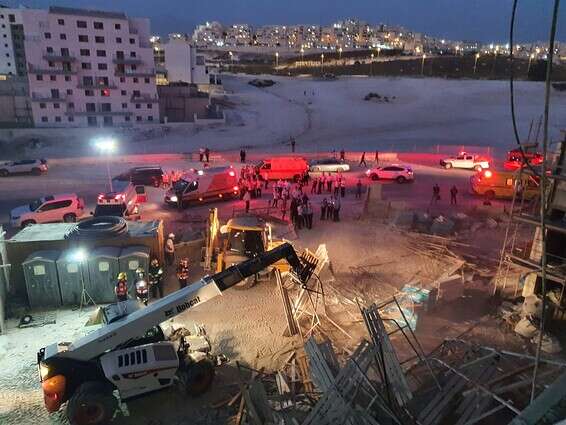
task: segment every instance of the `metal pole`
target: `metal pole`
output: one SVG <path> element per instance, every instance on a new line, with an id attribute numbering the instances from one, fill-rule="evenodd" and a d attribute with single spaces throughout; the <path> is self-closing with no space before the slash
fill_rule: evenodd
<path id="1" fill-rule="evenodd" d="M 106 161 L 107 175 L 108 176 L 110 192 L 113 192 L 113 187 L 111 175 L 110 170 L 110 161 L 108 157 L 107 157 Z"/>

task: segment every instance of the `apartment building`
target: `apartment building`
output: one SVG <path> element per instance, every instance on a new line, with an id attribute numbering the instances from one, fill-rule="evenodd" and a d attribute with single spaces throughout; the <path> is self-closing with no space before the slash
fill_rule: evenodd
<path id="1" fill-rule="evenodd" d="M 14 15 L 14 25 L 20 25 L 24 36 L 23 43 L 33 120 L 36 127 L 73 126 L 120 126 L 145 123 L 159 122 L 159 113 L 153 53 L 149 43 L 150 33 L 149 19 L 129 18 L 123 13 L 106 12 L 57 7 L 52 7 L 47 10 L 29 9 L 0 9 L 0 13 L 7 17 Z M 2 57 L 0 62 L 8 61 Z M 0 66 L 8 67 L 7 63 Z"/>
<path id="2" fill-rule="evenodd" d="M 4 80 L 12 76 L 22 76 L 26 75 L 26 67 L 24 43 L 24 38 L 22 21 L 20 9 L 10 9 L 0 6 L 0 79 Z"/>

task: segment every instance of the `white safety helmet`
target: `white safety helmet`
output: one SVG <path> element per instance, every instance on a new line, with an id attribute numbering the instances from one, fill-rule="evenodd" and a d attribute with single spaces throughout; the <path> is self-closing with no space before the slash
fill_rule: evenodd
<path id="1" fill-rule="evenodd" d="M 175 238 L 175 234 L 171 233 L 168 235 L 169 240 L 170 239 L 171 239 Z"/>

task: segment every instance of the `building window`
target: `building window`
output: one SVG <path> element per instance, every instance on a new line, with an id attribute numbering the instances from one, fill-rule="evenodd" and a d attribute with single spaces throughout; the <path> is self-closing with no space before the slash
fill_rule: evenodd
<path id="1" fill-rule="evenodd" d="M 74 102 L 69 102 L 68 104 L 68 108 L 70 109 L 74 109 Z"/>
<path id="2" fill-rule="evenodd" d="M 121 24 L 117 23 L 115 25 L 115 29 L 118 30 L 122 29 L 121 28 Z"/>
<path id="3" fill-rule="evenodd" d="M 66 57 L 70 57 L 70 53 L 68 48 L 61 48 L 61 56 Z"/>
<path id="4" fill-rule="evenodd" d="M 9 17 L 9 21 L 10 23 L 14 23 L 15 21 L 15 15 L 13 14 L 9 14 L 8 17 Z"/>
<path id="5" fill-rule="evenodd" d="M 88 116 L 90 117 L 87 117 L 87 122 L 88 126 L 95 127 L 97 126 L 97 118 L 92 116 Z"/>
<path id="6" fill-rule="evenodd" d="M 45 33 L 44 34 L 45 39 L 51 39 L 51 33 L 47 32 Z"/>
<path id="7" fill-rule="evenodd" d="M 91 68 L 91 63 L 83 63 L 85 62 L 81 63 L 81 68 L 84 70 L 90 70 Z"/>
<path id="8" fill-rule="evenodd" d="M 153 116 L 149 115 L 151 116 L 148 116 L 148 119 L 147 117 L 148 121 L 153 121 Z"/>
<path id="9" fill-rule="evenodd" d="M 96 108 L 95 103 L 86 103 L 86 111 L 89 112 L 95 112 Z"/>
<path id="10" fill-rule="evenodd" d="M 129 122 L 131 120 L 130 116 L 125 116 L 124 118 L 125 122 Z"/>
<path id="11" fill-rule="evenodd" d="M 99 106 L 101 106 L 101 111 L 104 112 L 111 112 L 111 103 L 103 103 Z"/>
<path id="12" fill-rule="evenodd" d="M 123 83 L 125 82 L 125 77 L 120 77 L 120 82 Z"/>
<path id="13" fill-rule="evenodd" d="M 137 66 L 135 65 L 131 65 L 131 69 L 132 71 L 136 71 L 137 70 Z"/>
<path id="14" fill-rule="evenodd" d="M 150 103 L 148 103 L 147 106 L 148 109 L 152 109 L 152 104 Z"/>
<path id="15" fill-rule="evenodd" d="M 122 38 L 121 37 L 117 37 L 116 39 L 116 43 L 119 44 L 123 43 L 122 42 Z"/>
<path id="16" fill-rule="evenodd" d="M 103 122 L 104 126 L 113 126 L 113 120 L 111 116 L 106 116 L 102 119 L 104 120 Z"/>
<path id="17" fill-rule="evenodd" d="M 85 91 L 85 96 L 91 97 L 94 96 L 94 91 L 89 89 L 88 89 L 86 90 Z"/>
<path id="18" fill-rule="evenodd" d="M 142 117 L 140 116 L 136 116 L 136 121 L 141 122 L 142 121 Z"/>
<path id="19" fill-rule="evenodd" d="M 74 117 L 73 116 L 69 116 L 68 118 L 68 122 L 74 122 Z"/>
<path id="20" fill-rule="evenodd" d="M 50 46 L 46 47 L 46 52 L 49 53 L 53 53 L 53 47 L 48 47 Z"/>
<path id="21" fill-rule="evenodd" d="M 40 109 L 46 109 L 46 104 L 44 103 L 40 103 L 39 105 Z"/>
<path id="22" fill-rule="evenodd" d="M 123 103 L 121 104 L 122 108 L 123 109 L 127 109 L 128 104 L 127 103 Z"/>
<path id="23" fill-rule="evenodd" d="M 60 104 L 58 103 L 54 103 L 54 109 L 59 109 L 60 108 Z"/>
<path id="24" fill-rule="evenodd" d="M 148 84 L 150 83 L 150 78 L 146 78 L 148 77 L 144 78 L 144 82 Z"/>
<path id="25" fill-rule="evenodd" d="M 104 97 L 109 97 L 110 95 L 110 90 L 108 89 L 102 89 L 100 93 L 101 96 Z"/>
<path id="26" fill-rule="evenodd" d="M 77 21 L 77 27 L 80 28 L 87 28 L 87 24 L 86 21 Z"/>
<path id="27" fill-rule="evenodd" d="M 73 94 L 73 90 L 71 89 L 67 89 L 66 91 L 67 95 L 71 95 Z"/>
<path id="28" fill-rule="evenodd" d="M 94 22 L 93 25 L 94 25 L 94 29 L 99 29 L 99 30 L 103 29 L 103 23 L 101 22 Z"/>
<path id="29" fill-rule="evenodd" d="M 36 76 L 36 80 L 39 81 L 43 81 L 43 75 L 39 74 L 37 75 Z"/>
<path id="30" fill-rule="evenodd" d="M 135 103 L 135 108 L 137 109 L 141 109 L 141 104 L 137 103 L 136 105 Z"/>
<path id="31" fill-rule="evenodd" d="M 88 42 L 88 35 L 79 35 L 78 37 L 78 41 L 81 42 Z"/>
<path id="32" fill-rule="evenodd" d="M 62 34 L 64 33 L 60 34 L 60 39 L 62 40 L 66 40 L 66 34 Z"/>
<path id="33" fill-rule="evenodd" d="M 121 90 L 121 94 L 122 96 L 126 96 L 127 95 L 127 91 L 125 90 Z"/>
<path id="34" fill-rule="evenodd" d="M 131 52 L 130 53 L 130 57 L 132 58 L 136 58 L 136 53 L 137 52 L 133 51 Z"/>
<path id="35" fill-rule="evenodd" d="M 55 118 L 55 122 L 61 122 L 61 117 L 60 116 L 56 116 Z"/>
<path id="36" fill-rule="evenodd" d="M 95 42 L 98 43 L 104 43 L 104 37 L 102 36 L 95 36 Z"/>
<path id="37" fill-rule="evenodd" d="M 130 38 L 129 40 L 130 44 L 135 44 L 135 39 L 134 38 Z"/>
<path id="38" fill-rule="evenodd" d="M 51 75 L 50 78 L 51 81 L 56 81 L 56 75 Z"/>
<path id="39" fill-rule="evenodd" d="M 10 54 L 8 53 L 6 53 L 6 57 L 10 57 Z"/>
<path id="40" fill-rule="evenodd" d="M 105 63 L 99 63 L 98 65 L 98 69 L 101 70 L 107 70 L 107 64 Z"/>
<path id="41" fill-rule="evenodd" d="M 69 76 L 65 76 L 65 80 L 66 82 L 70 82 L 71 81 L 71 77 Z"/>
<path id="42" fill-rule="evenodd" d="M 137 77 L 134 77 L 133 80 L 134 83 L 138 83 L 138 81 L 139 81 Z"/>
<path id="43" fill-rule="evenodd" d="M 196 59 L 196 65 L 200 65 L 201 66 L 205 65 L 205 60 L 204 56 L 197 56 Z"/>
<path id="44" fill-rule="evenodd" d="M 138 90 L 134 90 L 133 92 L 133 96 L 134 98 L 139 97 L 140 97 L 140 91 Z"/>
<path id="45" fill-rule="evenodd" d="M 80 49 L 80 55 L 83 56 L 90 56 L 90 50 L 88 49 Z"/>
<path id="46" fill-rule="evenodd" d="M 2 24 L 1 26 L 2 28 L 6 28 L 5 24 Z"/>
<path id="47" fill-rule="evenodd" d="M 47 116 L 43 116 L 42 118 L 41 116 L 41 121 L 44 122 L 48 122 L 48 118 Z"/>
<path id="48" fill-rule="evenodd" d="M 96 53 L 97 56 L 100 57 L 106 57 L 106 51 L 104 50 L 97 50 Z"/>
<path id="49" fill-rule="evenodd" d="M 64 25 L 65 21 L 64 23 L 64 19 L 58 19 L 58 25 Z"/>

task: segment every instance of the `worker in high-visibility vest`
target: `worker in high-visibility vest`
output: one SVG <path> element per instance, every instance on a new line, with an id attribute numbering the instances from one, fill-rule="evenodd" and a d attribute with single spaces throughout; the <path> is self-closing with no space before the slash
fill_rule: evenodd
<path id="1" fill-rule="evenodd" d="M 115 288 L 115 292 L 118 302 L 122 302 L 127 300 L 128 298 L 127 276 L 125 272 L 120 272 L 117 278 L 117 282 Z"/>

